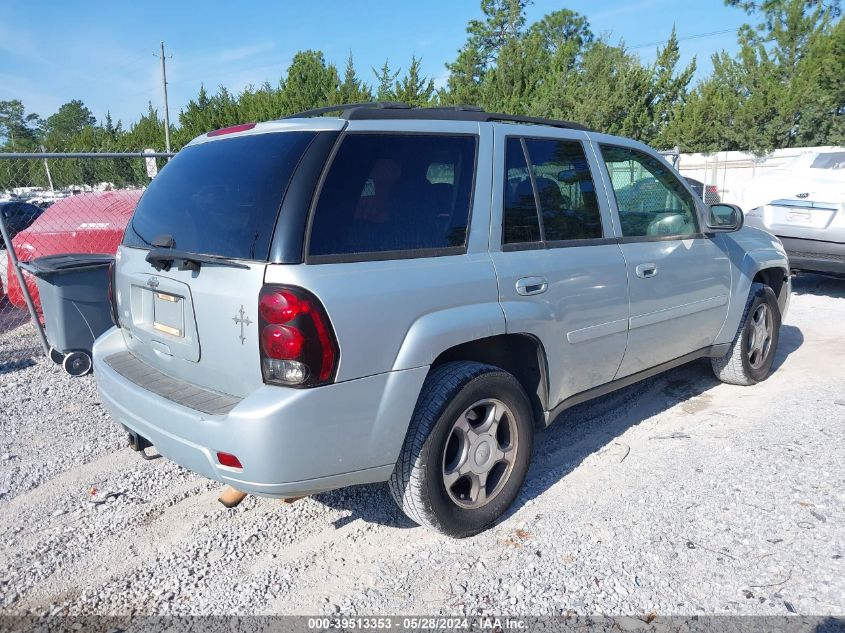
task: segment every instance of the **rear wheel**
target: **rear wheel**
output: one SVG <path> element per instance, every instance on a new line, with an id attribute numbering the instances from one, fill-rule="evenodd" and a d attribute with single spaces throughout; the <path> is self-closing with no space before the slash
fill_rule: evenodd
<path id="1" fill-rule="evenodd" d="M 739 385 L 752 385 L 766 379 L 770 373 L 778 343 L 781 320 L 779 307 L 773 290 L 764 284 L 754 283 L 738 331 L 729 351 L 724 357 L 711 359 L 714 372 L 722 382 Z"/>
<path id="2" fill-rule="evenodd" d="M 400 458 L 390 479 L 390 490 L 396 502 L 412 520 L 431 529 L 455 537 L 466 537 L 482 531 L 503 514 L 512 503 L 523 483 L 530 461 L 533 442 L 533 422 L 530 404 L 518 381 L 510 374 L 496 367 L 474 362 L 454 362 L 435 367 L 424 383 Z"/>

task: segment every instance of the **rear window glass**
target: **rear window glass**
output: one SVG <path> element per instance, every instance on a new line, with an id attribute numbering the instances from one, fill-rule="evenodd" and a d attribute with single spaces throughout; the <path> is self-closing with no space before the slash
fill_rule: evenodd
<path id="1" fill-rule="evenodd" d="M 845 169 L 845 152 L 832 152 L 828 153 L 820 153 L 813 161 L 810 168 L 825 169 Z"/>
<path id="2" fill-rule="evenodd" d="M 177 249 L 196 253 L 217 255 L 239 259 L 264 260 L 268 258 L 273 231 L 283 196 L 294 169 L 316 132 L 285 132 L 254 135 L 208 142 L 185 148 L 172 159 L 153 180 L 141 199 L 124 236 L 124 245 L 148 248 L 158 236 L 172 236 Z"/>
<path id="3" fill-rule="evenodd" d="M 334 158 L 321 190 L 312 224 L 309 248 L 309 256 L 337 256 L 377 253 L 411 251 L 465 246 L 474 172 L 476 137 L 469 135 L 417 135 L 356 133 L 347 135 Z"/>

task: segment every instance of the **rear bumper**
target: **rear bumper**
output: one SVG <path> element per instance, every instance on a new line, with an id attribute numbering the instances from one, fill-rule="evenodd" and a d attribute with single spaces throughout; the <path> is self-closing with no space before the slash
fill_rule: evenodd
<path id="1" fill-rule="evenodd" d="M 790 262 L 790 266 L 794 269 L 808 271 L 845 274 L 845 243 L 785 237 L 779 236 L 787 252 Z"/>
<path id="2" fill-rule="evenodd" d="M 114 328 L 97 340 L 94 347 L 95 376 L 104 405 L 116 421 L 152 442 L 162 455 L 190 470 L 253 494 L 277 497 L 293 497 L 350 485 L 388 480 L 398 457 L 419 392 L 427 372 L 427 367 L 385 373 L 312 389 L 297 389 L 263 386 L 241 401 L 225 415 L 209 415 L 168 400 L 129 381 L 104 362 L 106 357 L 126 350 L 121 330 Z M 237 455 L 244 469 L 227 468 L 217 462 L 216 451 Z"/>

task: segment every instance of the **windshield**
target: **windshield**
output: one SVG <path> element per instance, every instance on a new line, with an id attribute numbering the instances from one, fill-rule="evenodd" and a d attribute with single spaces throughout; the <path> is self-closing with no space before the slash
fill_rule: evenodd
<path id="1" fill-rule="evenodd" d="M 811 165 L 811 168 L 826 169 L 845 169 L 845 152 L 832 152 L 828 153 L 822 153 L 818 154 Z"/>
<path id="2" fill-rule="evenodd" d="M 149 248 L 155 239 L 162 236 L 172 237 L 178 250 L 241 259 L 264 260 L 268 258 L 272 236 L 281 202 L 294 170 L 316 132 L 285 132 L 253 135 L 208 142 L 188 147 L 178 153 L 153 180 L 141 199 L 124 236 L 124 245 Z"/>

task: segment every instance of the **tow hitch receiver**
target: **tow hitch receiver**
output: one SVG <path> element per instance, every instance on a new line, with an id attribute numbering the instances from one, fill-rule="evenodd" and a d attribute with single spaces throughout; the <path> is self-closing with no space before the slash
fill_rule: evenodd
<path id="1" fill-rule="evenodd" d="M 139 452 L 142 458 L 146 460 L 158 459 L 161 455 L 157 454 L 153 455 L 148 455 L 145 451 L 145 449 L 154 446 L 151 442 L 142 436 L 128 429 L 129 447 L 134 451 Z"/>

